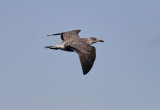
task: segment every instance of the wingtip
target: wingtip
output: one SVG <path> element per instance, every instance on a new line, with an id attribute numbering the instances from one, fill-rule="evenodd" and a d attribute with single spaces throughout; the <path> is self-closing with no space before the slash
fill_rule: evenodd
<path id="1" fill-rule="evenodd" d="M 50 35 L 46 35 L 49 36 L 55 36 L 52 34 Z"/>
<path id="2" fill-rule="evenodd" d="M 86 75 L 88 73 L 83 73 L 83 75 Z"/>
<path id="3" fill-rule="evenodd" d="M 46 49 L 52 47 L 50 46 L 45 46 L 44 48 Z"/>
<path id="4" fill-rule="evenodd" d="M 76 30 L 72 30 L 70 31 L 75 31 L 79 33 L 81 30 L 79 29 L 74 29 Z"/>
<path id="5" fill-rule="evenodd" d="M 83 70 L 83 75 L 85 75 L 89 72 L 84 72 Z"/>
<path id="6" fill-rule="evenodd" d="M 77 29 L 78 33 L 82 30 L 78 29 L 78 31 Z"/>

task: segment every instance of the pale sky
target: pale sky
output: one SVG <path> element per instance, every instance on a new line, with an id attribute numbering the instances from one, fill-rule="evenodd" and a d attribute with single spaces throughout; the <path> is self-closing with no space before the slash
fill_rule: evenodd
<path id="1" fill-rule="evenodd" d="M 160 0 L 73 0 L 0 0 L 0 34 L 1 32 L 0 42 L 0 110 L 160 110 Z M 102 43 L 93 44 L 96 48 L 97 55 L 95 63 L 91 71 L 85 76 L 82 73 L 80 62 L 77 54 L 58 50 L 53 50 L 45 49 L 44 46 L 57 44 L 61 42 L 60 36 L 49 37 L 45 35 L 72 30 L 73 30 L 76 29 L 81 29 L 79 36 L 83 38 L 94 36 L 105 41 Z"/>

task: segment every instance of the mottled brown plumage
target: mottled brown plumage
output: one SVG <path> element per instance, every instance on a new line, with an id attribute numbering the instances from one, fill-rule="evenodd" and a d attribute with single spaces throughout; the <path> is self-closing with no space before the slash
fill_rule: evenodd
<path id="1" fill-rule="evenodd" d="M 71 31 L 65 32 L 49 35 L 48 36 L 60 35 L 62 40 L 62 43 L 54 46 L 47 46 L 44 48 L 56 49 L 60 49 L 66 51 L 71 51 L 71 52 L 75 51 L 79 56 L 83 72 L 84 75 L 86 75 L 91 69 L 94 63 L 96 56 L 96 51 L 95 47 L 91 46 L 91 44 L 98 42 L 105 42 L 102 40 L 100 40 L 95 37 L 84 38 L 80 38 L 78 35 L 78 33 L 82 30 L 73 30 Z"/>

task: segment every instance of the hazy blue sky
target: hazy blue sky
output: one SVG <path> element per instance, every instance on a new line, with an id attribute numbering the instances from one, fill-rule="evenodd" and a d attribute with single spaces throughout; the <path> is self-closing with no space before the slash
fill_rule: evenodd
<path id="1" fill-rule="evenodd" d="M 0 85 L 0 110 L 160 110 L 160 0 L 76 0 L 0 0 Z M 87 37 L 94 36 L 105 41 L 104 43 L 100 43 L 94 44 L 97 50 L 97 57 L 94 65 L 91 71 L 85 76 L 82 73 L 78 55 L 75 53 L 45 49 L 44 46 L 57 44 L 61 42 L 60 36 L 48 37 L 46 35 L 75 29 L 81 29 L 80 37 Z"/>

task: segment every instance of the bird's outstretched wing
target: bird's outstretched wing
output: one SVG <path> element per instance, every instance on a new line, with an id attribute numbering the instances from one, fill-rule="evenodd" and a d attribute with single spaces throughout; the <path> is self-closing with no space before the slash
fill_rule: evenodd
<path id="1" fill-rule="evenodd" d="M 72 49 L 79 55 L 79 57 L 81 64 L 84 76 L 85 75 L 91 70 L 91 69 L 93 65 L 96 58 L 96 51 L 95 47 L 89 45 L 82 42 L 78 43 L 76 45 L 72 44 L 68 47 Z"/>
<path id="2" fill-rule="evenodd" d="M 79 38 L 78 33 L 82 30 L 73 30 L 71 31 L 63 32 L 50 35 L 46 35 L 49 36 L 60 35 L 62 40 L 62 41 L 66 41 L 71 39 L 75 39 Z"/>

